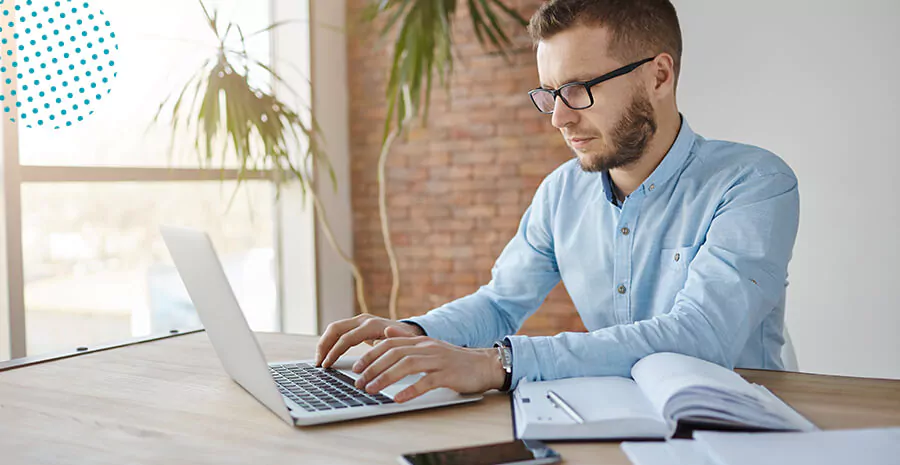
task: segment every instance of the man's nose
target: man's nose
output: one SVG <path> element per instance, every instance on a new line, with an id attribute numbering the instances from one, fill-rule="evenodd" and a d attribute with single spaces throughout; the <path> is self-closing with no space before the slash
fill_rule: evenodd
<path id="1" fill-rule="evenodd" d="M 561 98 L 557 97 L 554 104 L 554 111 L 551 120 L 552 125 L 556 128 L 559 129 L 575 124 L 578 119 L 578 113 L 574 110 L 570 109 L 562 100 Z"/>

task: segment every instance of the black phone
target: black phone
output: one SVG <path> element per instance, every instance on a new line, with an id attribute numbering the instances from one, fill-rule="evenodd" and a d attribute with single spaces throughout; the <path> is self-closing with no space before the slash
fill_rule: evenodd
<path id="1" fill-rule="evenodd" d="M 561 455 L 540 441 L 534 440 L 517 440 L 515 441 L 463 448 L 426 452 L 405 454 L 401 456 L 400 464 L 408 465 L 532 465 L 555 464 L 560 462 Z"/>

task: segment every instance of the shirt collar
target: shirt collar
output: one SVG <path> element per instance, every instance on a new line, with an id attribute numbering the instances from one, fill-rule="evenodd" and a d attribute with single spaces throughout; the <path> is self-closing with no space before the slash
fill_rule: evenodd
<path id="1" fill-rule="evenodd" d="M 680 114 L 682 123 L 678 134 L 673 144 L 658 166 L 637 190 L 645 192 L 651 192 L 671 178 L 682 169 L 692 149 L 696 136 L 684 117 Z M 608 171 L 604 171 L 601 176 L 604 193 L 607 200 L 615 205 L 616 201 L 612 188 L 612 183 Z"/>
<path id="2" fill-rule="evenodd" d="M 694 145 L 696 136 L 685 118 L 681 115 L 681 127 L 677 136 L 673 144 L 666 155 L 657 167 L 651 174 L 642 184 L 639 189 L 647 192 L 651 192 L 666 182 L 682 170 Z"/>

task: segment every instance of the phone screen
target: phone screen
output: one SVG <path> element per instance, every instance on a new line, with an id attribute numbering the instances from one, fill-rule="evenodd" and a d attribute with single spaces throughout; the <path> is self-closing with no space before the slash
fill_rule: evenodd
<path id="1" fill-rule="evenodd" d="M 409 465 L 496 465 L 513 463 L 522 464 L 551 464 L 559 462 L 561 456 L 540 441 L 528 441 L 519 440 L 511 442 L 448 450 L 408 454 L 402 455 Z"/>

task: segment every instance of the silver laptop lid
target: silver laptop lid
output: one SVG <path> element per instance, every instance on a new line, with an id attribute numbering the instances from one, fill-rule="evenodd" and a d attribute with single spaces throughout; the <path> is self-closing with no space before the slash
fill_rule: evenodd
<path id="1" fill-rule="evenodd" d="M 293 420 L 275 384 L 261 350 L 241 310 L 209 237 L 205 232 L 182 228 L 161 226 L 160 230 L 177 269 L 215 350 L 226 371 L 235 381 L 286 422 L 293 424 Z"/>

